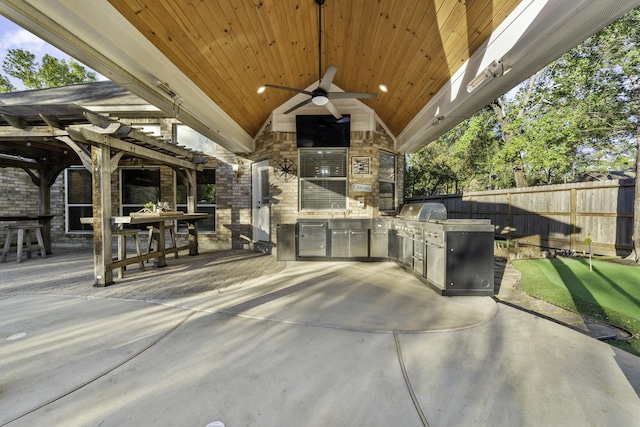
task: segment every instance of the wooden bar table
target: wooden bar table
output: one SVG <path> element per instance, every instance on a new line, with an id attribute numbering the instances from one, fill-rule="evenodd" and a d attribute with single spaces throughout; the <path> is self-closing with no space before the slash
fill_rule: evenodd
<path id="1" fill-rule="evenodd" d="M 166 212 L 159 214 L 144 214 L 116 217 L 113 218 L 115 224 L 121 225 L 128 224 L 134 225 L 137 224 L 150 224 L 159 230 L 158 236 L 157 267 L 162 267 L 166 266 L 166 254 L 176 252 L 187 249 L 189 250 L 189 255 L 198 255 L 197 221 L 208 217 L 208 213 L 176 213 Z M 165 240 L 166 222 L 171 222 L 173 227 L 175 221 L 185 221 L 188 225 L 188 245 L 181 247 L 165 248 L 166 243 Z M 150 238 L 153 236 L 152 232 Z"/>
<path id="2" fill-rule="evenodd" d="M 42 235 L 46 254 L 49 255 L 52 253 L 51 244 L 51 220 L 55 215 L 0 215 L 0 222 L 19 222 L 38 221 L 39 225 L 42 225 Z"/>
<path id="3" fill-rule="evenodd" d="M 120 228 L 128 224 L 132 225 L 147 224 L 152 225 L 158 229 L 158 250 L 153 252 L 133 257 L 115 261 L 111 260 L 104 260 L 105 265 L 104 271 L 113 270 L 127 265 L 144 261 L 148 259 L 155 258 L 157 267 L 162 267 L 166 266 L 166 255 L 172 253 L 176 253 L 183 250 L 189 250 L 189 255 L 198 255 L 198 244 L 197 221 L 208 218 L 208 213 L 182 213 L 164 212 L 162 213 L 155 213 L 110 217 L 110 226 L 116 227 Z M 174 226 L 175 221 L 185 221 L 188 225 L 188 244 L 183 246 L 165 248 L 165 232 L 167 228 L 166 222 L 172 222 L 171 226 Z M 81 218 L 81 223 L 86 224 L 93 225 L 93 217 Z M 113 283 L 108 280 L 107 285 Z M 98 263 L 97 257 L 94 263 Z"/>

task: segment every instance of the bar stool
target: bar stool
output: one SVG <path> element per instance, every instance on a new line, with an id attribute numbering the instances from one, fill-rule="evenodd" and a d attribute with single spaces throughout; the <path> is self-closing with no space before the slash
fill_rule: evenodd
<path id="1" fill-rule="evenodd" d="M 5 262 L 12 242 L 12 235 L 16 233 L 17 240 L 16 244 L 17 254 L 17 261 L 19 264 L 22 260 L 23 252 L 26 252 L 27 258 L 31 258 L 31 252 L 34 251 L 39 250 L 42 258 L 46 258 L 46 252 L 42 235 L 42 225 L 30 225 L 28 226 L 11 226 L 7 227 L 7 234 L 5 239 L 5 243 L 2 254 L 0 257 L 0 262 Z M 32 232 L 34 232 L 37 240 L 37 244 L 32 244 Z"/>
<path id="2" fill-rule="evenodd" d="M 118 253 L 117 260 L 120 261 L 126 259 L 126 236 L 132 236 L 134 240 L 136 248 L 136 252 L 137 256 L 142 256 L 140 240 L 137 229 L 120 229 L 112 231 L 112 236 L 117 236 L 118 242 Z M 126 266 L 118 267 L 118 277 L 123 279 Z M 141 271 L 145 271 L 144 263 L 141 259 L 138 263 Z"/>
<path id="3" fill-rule="evenodd" d="M 154 244 L 155 240 L 153 237 L 154 234 L 158 234 L 160 230 L 154 226 L 148 226 L 148 234 L 147 249 L 147 253 L 150 253 Z M 172 245 L 172 249 L 177 247 L 176 242 L 175 232 L 173 226 L 168 227 L 168 228 Z M 179 259 L 178 253 L 174 251 L 174 257 Z M 159 248 L 155 247 L 154 250 L 159 250 Z"/>

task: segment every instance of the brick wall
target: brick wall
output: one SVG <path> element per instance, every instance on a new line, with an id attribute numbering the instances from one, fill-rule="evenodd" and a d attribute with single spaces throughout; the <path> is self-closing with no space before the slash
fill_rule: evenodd
<path id="1" fill-rule="evenodd" d="M 293 224 L 300 218 L 327 218 L 327 212 L 302 212 L 298 210 L 298 185 L 297 172 L 289 182 L 276 176 L 275 169 L 284 159 L 298 167 L 298 150 L 296 144 L 296 134 L 292 132 L 272 132 L 268 125 L 257 139 L 255 151 L 245 158 L 216 145 L 215 157 L 210 157 L 206 167 L 216 168 L 217 200 L 216 234 L 200 234 L 201 249 L 248 248 L 252 236 L 251 185 L 252 163 L 269 159 L 269 174 L 271 205 L 271 238 L 276 241 L 276 229 L 278 224 Z M 393 140 L 379 124 L 374 132 L 352 132 L 348 156 L 349 209 L 339 215 L 346 218 L 376 217 L 387 214 L 378 210 L 378 178 L 379 150 L 385 150 L 393 153 Z M 19 214 L 38 214 L 38 191 L 28 175 L 20 169 L 5 168 L 0 170 L 0 215 Z M 65 190 L 64 173 L 60 173 L 51 190 L 51 214 L 56 215 L 52 221 L 52 246 L 92 246 L 92 234 L 65 233 Z M 170 167 L 161 167 L 161 198 L 175 207 L 175 173 Z M 125 123 L 161 124 L 162 138 L 172 139 L 172 127 L 176 119 L 119 119 Z M 112 215 L 120 215 L 120 172 L 116 171 L 112 176 Z M 366 175 L 353 175 L 350 161 L 355 157 L 369 157 L 371 173 Z M 396 207 L 402 200 L 403 184 L 404 156 L 397 155 L 397 177 Z M 140 160 L 121 162 L 121 167 L 140 167 L 146 163 Z M 371 185 L 371 192 L 356 191 L 352 188 L 352 184 Z M 364 200 L 364 208 L 356 207 L 359 196 Z M 4 239 L 4 231 L 0 229 L 0 239 Z M 236 164 L 239 170 L 235 172 L 231 167 Z"/>
<path id="2" fill-rule="evenodd" d="M 394 145 L 393 140 L 382 126 L 378 125 L 375 132 L 351 132 L 351 145 L 348 151 L 348 184 L 349 210 L 338 215 L 342 218 L 364 218 L 377 217 L 390 214 L 378 210 L 379 185 L 378 181 L 379 151 L 384 150 L 394 154 Z M 294 224 L 299 218 L 327 218 L 328 212 L 307 212 L 299 211 L 298 204 L 298 194 L 299 190 L 297 173 L 290 182 L 276 176 L 275 171 L 279 164 L 285 160 L 294 164 L 298 171 L 298 150 L 296 142 L 296 134 L 292 132 L 272 132 L 268 125 L 256 140 L 256 148 L 250 157 L 254 162 L 269 158 L 270 164 L 270 170 L 269 174 L 271 205 L 271 239 L 277 245 L 277 239 L 276 232 L 278 224 Z M 396 179 L 396 207 L 402 200 L 404 176 L 404 156 L 397 154 Z M 352 157 L 370 157 L 370 173 L 366 175 L 354 175 L 351 166 Z M 356 191 L 352 188 L 352 184 L 371 185 L 371 192 Z M 357 207 L 358 197 L 364 198 L 364 208 Z M 249 225 L 251 219 L 249 215 Z"/>

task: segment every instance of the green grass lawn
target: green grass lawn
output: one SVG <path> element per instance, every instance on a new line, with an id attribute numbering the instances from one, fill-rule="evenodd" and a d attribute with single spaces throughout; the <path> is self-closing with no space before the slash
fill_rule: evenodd
<path id="1" fill-rule="evenodd" d="M 513 261 L 513 265 L 522 273 L 521 287 L 527 294 L 572 311 L 577 312 L 597 320 L 602 320 L 622 327 L 633 332 L 637 338 L 640 334 L 640 268 L 599 260 L 593 260 L 593 271 L 589 271 L 589 260 L 585 258 L 558 258 L 554 259 L 534 259 Z M 616 345 L 640 356 L 640 338 Z"/>

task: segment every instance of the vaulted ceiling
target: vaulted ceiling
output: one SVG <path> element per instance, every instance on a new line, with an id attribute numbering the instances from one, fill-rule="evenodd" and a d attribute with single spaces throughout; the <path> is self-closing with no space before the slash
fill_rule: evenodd
<path id="1" fill-rule="evenodd" d="M 320 78 L 319 66 L 318 8 L 314 0 L 197 1 L 169 0 L 162 2 L 146 0 L 108 0 L 118 11 L 251 135 L 255 135 L 271 111 L 291 97 L 291 92 L 270 89 L 258 96 L 256 89 L 266 83 L 289 86 L 304 89 Z M 321 74 L 329 64 L 339 67 L 333 83 L 346 91 L 377 92 L 379 99 L 362 101 L 373 108 L 393 133 L 398 135 L 417 113 L 451 77 L 521 0 L 424 1 L 327 0 L 322 7 L 322 31 Z M 385 84 L 391 89 L 387 94 L 380 93 L 378 84 Z"/>
<path id="2" fill-rule="evenodd" d="M 415 151 L 633 7 L 640 4 L 640 0 L 406 0 L 326 0 L 322 8 L 322 20 L 319 26 L 316 0 L 91 0 L 2 0 L 1 13 L 165 111 L 178 111 L 182 121 L 234 152 L 246 152 L 254 150 L 254 138 L 275 109 L 292 98 L 293 92 L 270 88 L 260 95 L 255 90 L 266 83 L 304 89 L 315 84 L 329 64 L 338 67 L 333 83 L 346 92 L 377 92 L 377 99 L 362 99 L 363 103 L 372 108 L 395 137 L 398 151 Z M 500 69 L 487 74 L 487 82 L 471 92 L 465 88 L 495 60 L 503 60 Z M 390 88 L 386 93 L 379 90 L 380 83 Z M 321 106 L 317 113 L 328 113 Z"/>

